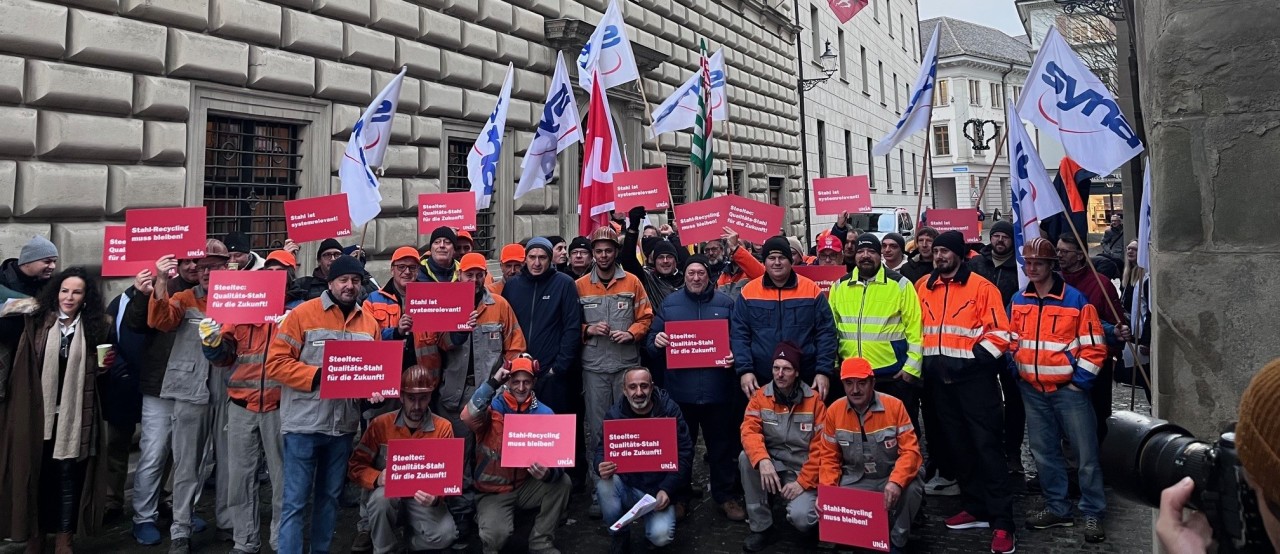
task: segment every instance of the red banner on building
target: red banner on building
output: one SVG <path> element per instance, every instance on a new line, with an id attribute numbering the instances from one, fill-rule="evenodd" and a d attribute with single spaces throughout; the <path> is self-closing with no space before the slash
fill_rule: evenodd
<path id="1" fill-rule="evenodd" d="M 283 271 L 254 271 L 220 270 L 211 272 L 207 300 L 206 315 L 222 324 L 259 324 L 275 321 L 284 311 L 287 273 Z"/>
<path id="2" fill-rule="evenodd" d="M 468 331 L 472 329 L 467 325 L 471 312 L 475 310 L 475 284 L 467 282 L 457 282 L 441 283 L 413 282 L 406 286 L 405 312 L 412 317 L 412 332 L 443 332 Z"/>
<path id="3" fill-rule="evenodd" d="M 472 192 L 456 192 L 452 193 L 427 193 L 418 195 L 418 235 L 430 235 L 436 228 L 444 226 L 459 230 L 476 231 L 477 227 L 476 211 L 475 207 L 476 197 Z"/>
<path id="4" fill-rule="evenodd" d="M 925 214 L 926 225 L 935 228 L 939 233 L 953 230 L 961 232 L 968 243 L 981 243 L 981 234 L 977 211 L 971 208 L 969 209 L 928 209 Z"/>
<path id="5" fill-rule="evenodd" d="M 819 266 L 807 265 L 805 266 L 794 266 L 796 273 L 812 280 L 817 284 L 824 293 L 828 293 L 833 285 L 850 272 L 843 266 Z"/>
<path id="6" fill-rule="evenodd" d="M 529 468 L 535 462 L 549 468 L 560 467 L 571 467 L 575 466 L 576 415 L 567 415 L 508 414 L 503 418 L 504 436 L 501 451 L 501 467 Z"/>
<path id="7" fill-rule="evenodd" d="M 864 175 L 843 177 L 823 178 L 813 178 L 814 204 L 816 215 L 839 215 L 843 212 L 854 213 L 867 213 L 872 208 L 868 177 Z"/>
<path id="8" fill-rule="evenodd" d="M 413 497 L 419 490 L 435 496 L 456 496 L 462 494 L 464 438 L 449 438 L 445 439 L 405 439 L 388 441 L 384 493 L 386 498 Z"/>
<path id="9" fill-rule="evenodd" d="M 700 321 L 667 321 L 665 327 L 669 343 L 666 351 L 667 369 L 726 367 L 730 351 L 728 320 L 702 320 Z"/>
<path id="10" fill-rule="evenodd" d="M 299 199 L 284 202 L 288 237 L 298 243 L 324 240 L 328 238 L 338 238 L 352 235 L 351 224 L 346 194 L 341 193 L 334 195 Z"/>
<path id="11" fill-rule="evenodd" d="M 885 552 L 890 550 L 890 526 L 883 493 L 852 488 L 828 486 L 820 486 L 818 491 L 819 537 L 821 541 L 830 542 Z"/>
<path id="12" fill-rule="evenodd" d="M 104 227 L 104 236 L 102 270 L 102 277 L 133 277 L 143 270 L 151 268 L 154 273 L 154 260 L 127 260 L 127 233 L 125 225 L 109 225 Z"/>
<path id="13" fill-rule="evenodd" d="M 624 213 L 636 206 L 643 206 L 650 212 L 667 210 L 670 206 L 670 196 L 666 167 L 614 173 L 615 199 L 615 211 Z"/>
<path id="14" fill-rule="evenodd" d="M 206 236 L 206 208 L 202 206 L 196 207 L 137 209 L 126 210 L 127 250 L 131 259 L 154 261 L 168 255 L 173 255 L 180 259 L 199 258 L 205 256 Z"/>
<path id="15" fill-rule="evenodd" d="M 403 343 L 399 341 L 345 341 L 331 340 L 324 343 L 320 397 L 324 399 L 367 399 L 376 393 L 389 398 L 399 397 L 403 362 Z"/>
<path id="16" fill-rule="evenodd" d="M 604 461 L 617 463 L 616 473 L 656 472 L 673 472 L 678 470 L 678 447 L 675 418 L 644 418 L 638 419 L 605 420 L 603 424 Z"/>

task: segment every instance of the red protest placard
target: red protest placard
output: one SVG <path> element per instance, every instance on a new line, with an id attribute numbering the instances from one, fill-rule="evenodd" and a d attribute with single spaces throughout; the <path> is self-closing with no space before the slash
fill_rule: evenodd
<path id="1" fill-rule="evenodd" d="M 615 173 L 614 178 L 615 211 L 627 213 L 632 207 L 642 206 L 651 211 L 664 211 L 670 208 L 670 196 L 666 167 Z"/>
<path id="2" fill-rule="evenodd" d="M 665 323 L 665 331 L 668 337 L 669 344 L 666 350 L 667 368 L 672 369 L 725 367 L 730 350 L 727 320 L 704 320 L 700 321 L 670 321 Z"/>
<path id="3" fill-rule="evenodd" d="M 320 398 L 325 399 L 368 399 L 376 392 L 388 398 L 399 397 L 403 362 L 403 344 L 399 341 L 347 341 L 331 340 L 324 343 Z"/>
<path id="4" fill-rule="evenodd" d="M 407 284 L 405 307 L 406 313 L 412 317 L 412 332 L 442 332 L 469 331 L 468 321 L 471 313 L 475 308 L 475 284 L 466 282 L 432 283 L 415 283 Z"/>
<path id="5" fill-rule="evenodd" d="M 840 279 L 850 272 L 843 266 L 807 266 L 796 266 L 793 268 L 797 274 L 808 278 L 814 281 L 824 293 L 828 293 L 833 285 Z"/>
<path id="6" fill-rule="evenodd" d="M 862 548 L 866 548 L 886 552 L 890 551 L 890 524 L 884 504 L 884 496 L 882 492 L 831 486 L 820 486 L 818 493 L 818 505 L 820 540 Z"/>
<path id="7" fill-rule="evenodd" d="M 299 199 L 284 202 L 288 237 L 298 243 L 350 236 L 352 233 L 346 193 L 333 195 Z"/>
<path id="8" fill-rule="evenodd" d="M 672 418 L 639 418 L 635 419 L 605 420 L 603 424 L 604 442 L 604 461 L 617 463 L 617 473 L 656 472 L 673 472 L 678 470 L 678 447 L 676 429 L 676 420 Z"/>
<path id="9" fill-rule="evenodd" d="M 504 431 L 503 444 L 501 450 L 501 467 L 528 468 L 534 463 L 538 463 L 545 467 L 571 467 L 575 466 L 576 415 L 553 415 L 509 414 L 503 418 Z"/>
<path id="10" fill-rule="evenodd" d="M 981 233 L 976 209 L 969 209 L 928 209 L 925 214 L 926 224 L 941 233 L 952 230 L 961 232 L 968 243 L 981 243 Z"/>
<path id="11" fill-rule="evenodd" d="M 419 490 L 435 496 L 456 496 L 462 493 L 464 439 L 460 438 L 442 439 L 405 439 L 388 441 L 384 497 L 390 498 L 412 497 Z"/>
<path id="12" fill-rule="evenodd" d="M 728 207 L 726 197 L 722 196 L 709 199 L 675 206 L 674 210 L 680 237 L 683 243 L 691 244 L 718 239 L 725 234 L 723 229 Z"/>
<path id="13" fill-rule="evenodd" d="M 286 271 L 254 271 L 220 270 L 211 273 L 207 298 L 206 315 L 222 324 L 258 324 L 273 321 L 284 312 L 286 281 Z"/>
<path id="14" fill-rule="evenodd" d="M 206 243 L 206 208 L 202 206 L 196 207 L 172 208 L 136 209 L 126 211 L 127 248 L 130 258 L 137 260 L 149 260 L 154 261 L 167 255 L 173 255 L 180 259 L 203 257 Z"/>
<path id="15" fill-rule="evenodd" d="M 871 200 L 868 177 L 864 175 L 843 177 L 819 178 L 813 179 L 814 205 L 817 215 L 839 215 L 843 212 L 856 213 L 865 213 L 870 211 L 871 205 Z"/>
<path id="16" fill-rule="evenodd" d="M 735 195 L 727 195 L 728 205 L 724 225 L 732 228 L 737 231 L 742 239 L 755 243 L 762 243 L 781 232 L 784 210 L 781 206 L 776 206 Z"/>
<path id="17" fill-rule="evenodd" d="M 131 277 L 135 276 L 144 269 L 153 268 L 154 260 L 127 260 L 127 234 L 126 227 L 122 225 L 104 226 L 104 236 L 102 270 L 102 277 Z"/>
<path id="18" fill-rule="evenodd" d="M 429 235 L 437 228 L 443 226 L 470 231 L 476 231 L 476 196 L 470 192 L 456 192 L 452 193 L 432 193 L 420 194 L 418 198 L 418 235 Z"/>

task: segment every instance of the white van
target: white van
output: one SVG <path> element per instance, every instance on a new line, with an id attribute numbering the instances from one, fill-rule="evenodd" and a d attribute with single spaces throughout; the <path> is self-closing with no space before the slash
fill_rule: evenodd
<path id="1" fill-rule="evenodd" d="M 870 212 L 849 214 L 844 227 L 851 229 L 858 229 L 872 233 L 882 240 L 887 233 L 897 233 L 901 235 L 909 242 L 912 238 L 914 227 L 914 221 L 910 214 L 905 208 L 885 207 L 873 207 Z"/>

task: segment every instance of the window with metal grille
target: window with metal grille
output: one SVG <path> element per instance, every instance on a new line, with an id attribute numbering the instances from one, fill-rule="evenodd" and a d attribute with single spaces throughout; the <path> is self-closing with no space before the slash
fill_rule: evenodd
<path id="1" fill-rule="evenodd" d="M 773 205 L 783 206 L 784 186 L 784 178 L 780 177 L 769 177 L 768 184 L 768 202 Z"/>
<path id="2" fill-rule="evenodd" d="M 687 188 L 687 181 L 689 170 L 688 166 L 674 165 L 667 165 L 667 172 L 668 184 L 672 199 L 673 205 L 668 209 L 666 214 L 668 221 L 675 221 L 674 206 L 684 204 L 688 201 Z"/>
<path id="3" fill-rule="evenodd" d="M 469 192 L 471 188 L 467 175 L 467 158 L 472 142 L 456 139 L 449 139 L 447 143 L 446 192 Z M 474 244 L 474 251 L 482 254 L 488 259 L 494 252 L 495 233 L 496 235 L 494 210 L 491 204 L 489 208 L 477 211 L 477 230 L 472 233 Z"/>
<path id="4" fill-rule="evenodd" d="M 738 169 L 734 169 L 727 172 L 728 174 L 728 194 L 744 195 L 747 193 L 743 170 Z"/>
<path id="5" fill-rule="evenodd" d="M 207 210 L 207 232 L 210 237 L 220 239 L 230 232 L 240 232 L 247 235 L 254 250 L 265 255 L 271 250 L 282 247 L 288 236 L 282 203 L 296 198 L 301 186 L 299 182 L 301 155 L 301 125 L 210 114 L 206 123 L 206 133 L 203 202 Z"/>

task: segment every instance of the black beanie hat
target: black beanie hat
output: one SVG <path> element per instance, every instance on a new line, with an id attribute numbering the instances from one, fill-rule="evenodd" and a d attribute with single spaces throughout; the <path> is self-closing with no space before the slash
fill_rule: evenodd
<path id="1" fill-rule="evenodd" d="M 590 252 L 592 250 L 590 241 L 585 236 L 578 236 L 573 239 L 570 244 L 568 250 L 570 252 L 581 249 Z"/>
<path id="2" fill-rule="evenodd" d="M 878 253 L 882 253 L 882 243 L 873 233 L 863 233 L 856 238 L 854 243 L 853 250 L 855 253 L 864 248 L 869 248 Z"/>
<path id="3" fill-rule="evenodd" d="M 792 254 L 791 244 L 786 237 L 776 236 L 766 240 L 761 250 L 761 255 L 762 259 L 767 259 L 774 251 L 782 254 L 790 261 Z"/>
<path id="4" fill-rule="evenodd" d="M 892 233 L 886 233 L 882 240 L 890 240 L 897 243 L 899 245 L 899 249 L 905 250 L 906 246 L 906 241 L 904 237 L 900 234 L 891 232 Z"/>
<path id="5" fill-rule="evenodd" d="M 364 267 L 357 259 L 348 255 L 342 255 L 335 260 L 331 266 L 326 277 L 326 282 L 330 282 L 342 275 L 353 274 L 363 277 L 365 272 Z"/>
<path id="6" fill-rule="evenodd" d="M 687 271 L 688 266 L 695 264 L 701 264 L 704 268 L 709 269 L 711 265 L 707 257 L 701 254 L 695 254 L 686 259 L 681 269 L 683 271 Z"/>
<path id="7" fill-rule="evenodd" d="M 329 250 L 337 250 L 341 251 L 344 247 L 335 239 L 329 238 L 322 241 L 317 252 L 317 259 L 318 261 L 323 253 Z"/>
<path id="8" fill-rule="evenodd" d="M 662 254 L 668 254 L 677 257 L 679 257 L 675 246 L 671 243 L 665 240 L 658 239 L 652 249 L 651 257 L 656 259 L 656 257 Z"/>
<path id="9" fill-rule="evenodd" d="M 544 237 L 554 246 L 562 243 L 566 243 L 566 239 L 564 237 L 556 235 Z"/>
<path id="10" fill-rule="evenodd" d="M 452 228 L 445 226 L 441 226 L 433 230 L 431 234 L 428 246 L 434 243 L 438 238 L 445 238 L 449 240 L 451 244 L 457 245 L 457 238 L 456 234 Z"/>
<path id="11" fill-rule="evenodd" d="M 932 246 L 936 248 L 940 247 L 948 249 L 956 255 L 962 258 L 968 254 L 969 250 L 963 235 L 958 231 L 951 230 L 941 233 L 938 237 L 934 239 Z"/>
<path id="12" fill-rule="evenodd" d="M 250 238 L 243 233 L 237 232 L 233 232 L 224 237 L 223 242 L 229 252 L 238 253 L 251 253 Z"/>
<path id="13" fill-rule="evenodd" d="M 795 370 L 800 370 L 803 359 L 803 354 L 802 349 L 792 342 L 788 341 L 781 341 L 775 348 L 772 360 L 784 359 L 790 362 Z"/>
<path id="14" fill-rule="evenodd" d="M 1001 220 L 993 224 L 990 230 L 990 234 L 1003 233 L 1012 238 L 1014 234 L 1014 230 L 1012 225 L 1010 222 Z"/>

